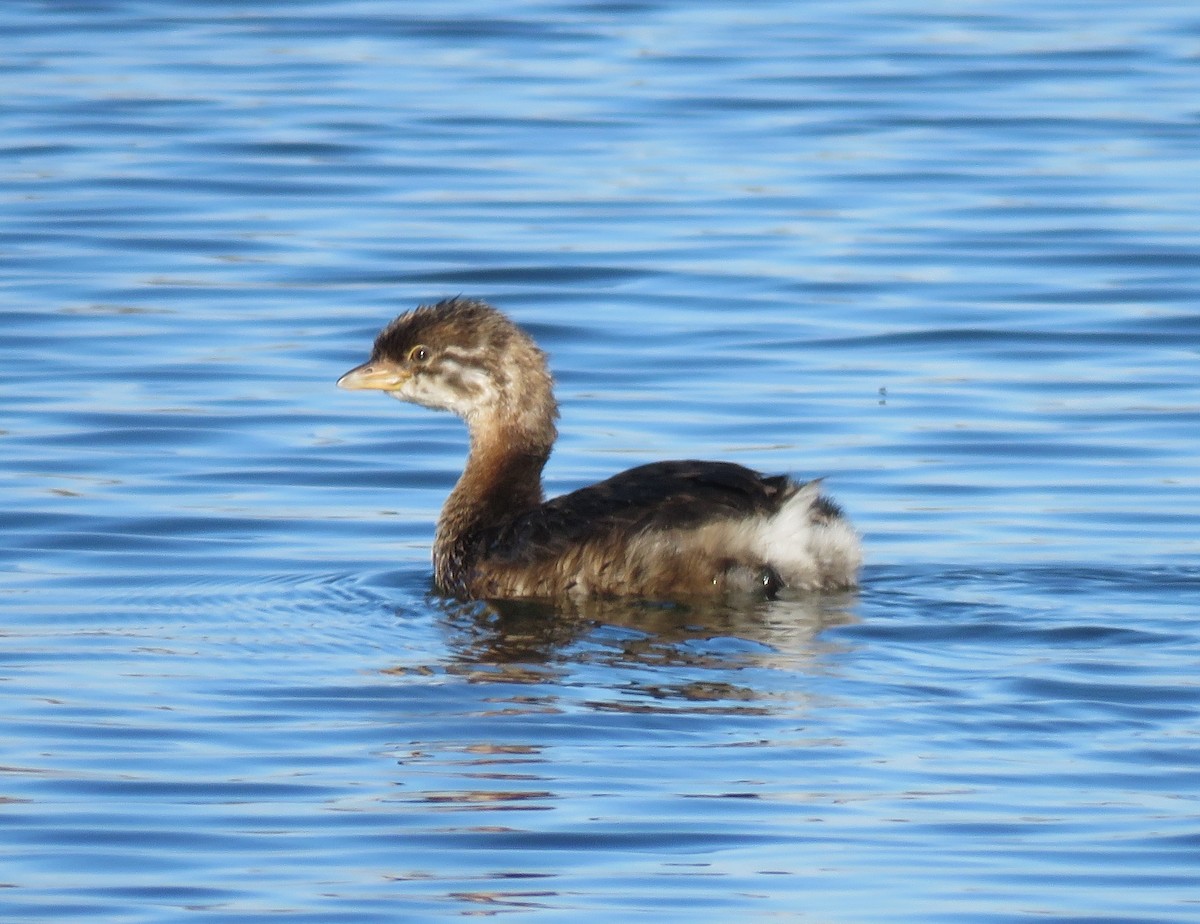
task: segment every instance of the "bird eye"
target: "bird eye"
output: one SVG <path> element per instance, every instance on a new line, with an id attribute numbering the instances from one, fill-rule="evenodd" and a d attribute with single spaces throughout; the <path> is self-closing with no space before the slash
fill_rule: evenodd
<path id="1" fill-rule="evenodd" d="M 428 348 L 424 346 L 419 345 L 410 349 L 409 358 L 410 362 L 422 363 L 426 362 L 430 356 L 430 352 Z"/>

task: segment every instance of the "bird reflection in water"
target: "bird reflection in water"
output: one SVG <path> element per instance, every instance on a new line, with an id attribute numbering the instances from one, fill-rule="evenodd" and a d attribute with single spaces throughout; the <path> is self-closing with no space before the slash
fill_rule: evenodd
<path id="1" fill-rule="evenodd" d="M 432 594 L 427 603 L 442 615 L 450 657 L 444 669 L 473 681 L 524 684 L 560 684 L 576 671 L 598 665 L 631 673 L 622 689 L 622 708 L 631 707 L 626 695 L 639 692 L 657 699 L 682 699 L 692 703 L 725 701 L 742 709 L 759 695 L 743 686 L 745 668 L 819 670 L 823 656 L 841 645 L 819 638 L 824 629 L 854 623 L 855 593 L 831 595 L 802 595 L 766 600 L 757 599 L 662 603 L 591 599 L 567 605 L 528 601 L 451 601 Z M 648 678 L 644 668 L 658 669 Z"/>

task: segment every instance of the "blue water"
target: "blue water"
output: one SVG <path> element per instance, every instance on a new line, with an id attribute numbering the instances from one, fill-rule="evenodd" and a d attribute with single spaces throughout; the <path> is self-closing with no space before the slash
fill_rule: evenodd
<path id="1" fill-rule="evenodd" d="M 423 921 L 475 916 L 537 921 L 1187 922 L 1200 920 L 1200 182 L 1200 10 L 1193 3 L 643 2 L 427 2 L 17 1 L 0 7 L 0 832 L 0 919 L 9 922 Z M 465 432 L 455 419 L 332 386 L 391 316 L 417 303 L 460 293 L 489 299 L 519 319 L 550 352 L 563 409 L 562 438 L 546 474 L 554 494 L 654 458 L 712 457 L 826 481 L 863 533 L 869 559 L 860 593 L 703 609 L 608 603 L 562 612 L 454 604 L 430 592 L 428 551 L 437 512 L 465 457 Z"/>

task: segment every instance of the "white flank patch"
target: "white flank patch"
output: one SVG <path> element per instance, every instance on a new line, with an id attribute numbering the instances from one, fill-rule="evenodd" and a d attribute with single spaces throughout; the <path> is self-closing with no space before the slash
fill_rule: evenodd
<path id="1" fill-rule="evenodd" d="M 861 541 L 851 526 L 840 518 L 829 521 L 820 517 L 814 522 L 812 508 L 820 494 L 820 480 L 807 483 L 789 499 L 776 515 L 759 524 L 752 541 L 758 555 L 776 569 L 787 585 L 803 589 L 829 587 L 854 586 L 862 559 Z"/>

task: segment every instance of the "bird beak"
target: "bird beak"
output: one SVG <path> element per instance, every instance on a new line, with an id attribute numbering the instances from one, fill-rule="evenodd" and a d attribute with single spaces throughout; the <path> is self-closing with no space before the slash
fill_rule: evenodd
<path id="1" fill-rule="evenodd" d="M 409 377 L 401 368 L 385 361 L 371 360 L 352 369 L 339 378 L 336 383 L 338 387 L 349 390 L 375 390 L 390 391 L 399 389 Z"/>

